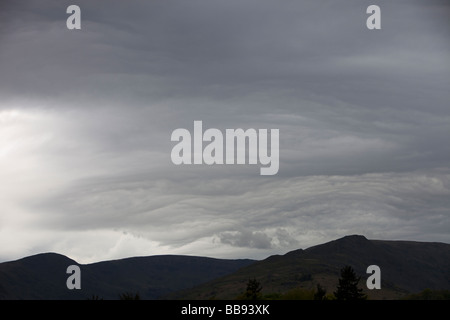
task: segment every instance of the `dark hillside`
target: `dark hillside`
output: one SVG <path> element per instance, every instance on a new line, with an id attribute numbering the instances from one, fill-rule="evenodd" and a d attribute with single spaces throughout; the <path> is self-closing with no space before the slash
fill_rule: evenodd
<path id="1" fill-rule="evenodd" d="M 348 236 L 303 250 L 299 249 L 283 255 L 272 256 L 241 269 L 234 273 L 200 286 L 191 290 L 184 291 L 172 296 L 173 298 L 206 299 L 213 297 L 220 299 L 233 299 L 243 292 L 248 279 L 255 278 L 262 283 L 263 293 L 284 293 L 295 288 L 315 289 L 318 283 L 325 287 L 330 294 L 335 289 L 341 268 L 346 265 L 352 266 L 358 275 L 362 276 L 360 285 L 372 299 L 392 299 L 401 297 L 409 293 L 418 292 L 427 288 L 434 289 L 450 289 L 450 245 L 442 243 L 433 243 L 406 241 L 391 241 L 369 240 L 361 235 Z M 378 265 L 381 269 L 382 290 L 367 290 L 366 285 L 367 274 L 366 270 L 369 265 Z"/>

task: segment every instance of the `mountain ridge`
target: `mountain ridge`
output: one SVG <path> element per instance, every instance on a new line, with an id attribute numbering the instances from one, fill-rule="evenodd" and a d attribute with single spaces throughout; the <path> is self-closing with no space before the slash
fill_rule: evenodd
<path id="1" fill-rule="evenodd" d="M 140 256 L 81 264 L 70 258 L 55 252 L 42 253 L 7 262 L 0 263 L 0 299 L 85 299 L 96 297 L 107 299 L 118 299 L 120 293 L 138 293 L 142 299 L 234 299 L 244 290 L 247 280 L 254 277 L 260 281 L 266 293 L 281 293 L 296 288 L 314 288 L 319 283 L 331 293 L 336 284 L 340 269 L 345 265 L 351 265 L 362 278 L 361 285 L 365 285 L 366 269 L 369 265 L 379 265 L 381 269 L 382 290 L 370 292 L 373 299 L 397 298 L 407 293 L 414 293 L 426 288 L 450 290 L 450 243 L 395 240 L 370 240 L 361 235 L 350 235 L 305 249 L 297 249 L 281 255 L 273 255 L 262 260 L 240 259 L 221 259 L 197 256 L 169 255 Z M 72 264 L 80 265 L 82 290 L 68 290 L 66 286 L 67 275 L 66 268 Z"/>
<path id="2" fill-rule="evenodd" d="M 175 299 L 231 299 L 235 298 L 244 291 L 247 281 L 254 278 L 260 282 L 265 293 L 284 293 L 296 288 L 314 290 L 318 283 L 330 293 L 336 288 L 340 270 L 344 265 L 350 265 L 361 278 L 360 285 L 372 299 L 397 299 L 409 293 L 418 292 L 427 288 L 434 289 L 450 289 L 450 244 L 435 242 L 403 241 L 389 240 L 370 240 L 360 235 L 351 235 L 304 249 L 293 250 L 283 255 L 275 255 L 242 268 L 234 273 L 212 281 L 193 289 L 177 293 L 168 297 Z M 366 270 L 369 265 L 378 265 L 381 270 L 381 276 L 382 290 L 367 290 L 364 283 L 367 277 Z"/>
<path id="3" fill-rule="evenodd" d="M 163 295 L 173 291 L 190 287 L 234 271 L 255 261 L 248 259 L 221 259 L 193 256 L 171 255 L 162 255 L 131 257 L 85 264 L 80 264 L 64 255 L 52 252 L 45 252 L 11 261 L 0 263 L 0 299 L 11 299 L 16 300 L 27 299 L 88 299 L 94 297 L 100 297 L 104 299 L 118 299 L 120 294 L 129 293 L 138 294 L 143 299 L 156 299 Z M 81 272 L 81 290 L 69 290 L 66 286 L 66 281 L 69 276 L 66 272 L 68 265 L 79 265 Z"/>

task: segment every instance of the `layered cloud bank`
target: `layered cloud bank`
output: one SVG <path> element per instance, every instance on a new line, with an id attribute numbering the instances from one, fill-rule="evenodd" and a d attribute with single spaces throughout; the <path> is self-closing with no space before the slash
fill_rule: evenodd
<path id="1" fill-rule="evenodd" d="M 0 8 L 0 100 L 0 242 L 9 244 L 0 248 L 0 262 L 43 251 L 58 251 L 83 263 L 127 256 L 173 253 L 225 257 L 263 258 L 267 255 L 310 246 L 351 233 L 363 234 L 369 238 L 402 239 L 449 242 L 450 173 L 448 139 L 450 132 L 450 84 L 448 4 L 443 1 L 378 1 L 382 11 L 382 30 L 367 30 L 367 3 L 351 1 L 317 3 L 313 1 L 191 1 L 78 1 L 82 14 L 82 30 L 66 30 L 66 1 L 2 1 Z M 274 176 L 261 176 L 257 165 L 173 165 L 171 133 L 178 128 L 191 128 L 195 120 L 203 120 L 203 126 L 224 131 L 229 128 L 279 128 L 279 169 Z"/>

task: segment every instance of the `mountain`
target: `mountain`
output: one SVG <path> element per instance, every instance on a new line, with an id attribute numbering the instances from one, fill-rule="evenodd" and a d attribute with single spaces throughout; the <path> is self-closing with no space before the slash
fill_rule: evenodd
<path id="1" fill-rule="evenodd" d="M 143 257 L 136 257 L 81 265 L 66 256 L 54 253 L 42 253 L 15 261 L 0 263 L 0 299 L 87 299 L 95 296 L 105 299 L 118 299 L 120 294 L 128 293 L 133 294 L 139 293 L 140 299 L 156 299 L 171 292 L 191 287 L 201 283 L 233 272 L 242 267 L 251 264 L 254 260 L 231 260 L 200 257 L 168 255 Z M 65 282 L 69 276 L 66 272 L 68 265 L 79 265 L 81 273 L 81 290 L 68 290 Z"/>
<path id="2" fill-rule="evenodd" d="M 245 291 L 247 280 L 255 278 L 261 283 L 263 294 L 281 294 L 296 288 L 315 289 L 317 284 L 326 288 L 328 293 L 335 292 L 340 270 L 344 265 L 350 265 L 361 278 L 360 285 L 372 299 L 397 299 L 408 293 L 418 292 L 427 288 L 434 289 L 450 289 L 450 245 L 442 243 L 433 243 L 406 241 L 393 241 L 369 240 L 359 235 L 352 235 L 303 250 L 299 249 L 283 255 L 275 255 L 261 261 L 256 262 L 233 273 L 194 288 L 173 294 L 166 298 L 173 299 L 231 299 L 235 298 Z M 368 265 L 378 265 L 381 270 L 381 290 L 367 290 L 366 285 L 366 278 L 371 275 L 366 273 Z"/>
<path id="3" fill-rule="evenodd" d="M 54 253 L 44 253 L 9 262 L 0 263 L 0 299 L 86 299 L 95 296 L 105 299 L 118 299 L 120 294 L 129 293 L 134 294 L 138 293 L 142 299 L 234 299 L 244 292 L 248 280 L 255 278 L 262 286 L 264 295 L 282 294 L 300 288 L 310 290 L 315 289 L 317 284 L 327 289 L 328 294 L 336 290 L 340 269 L 349 264 L 361 278 L 360 285 L 372 299 L 394 299 L 429 288 L 434 289 L 450 290 L 450 244 L 428 242 L 369 240 L 363 236 L 352 235 L 305 249 L 300 249 L 281 255 L 275 255 L 261 261 L 247 260 L 232 260 L 185 256 L 168 255 L 130 258 L 81 265 L 66 256 Z M 381 270 L 381 290 L 366 290 L 366 270 L 369 265 L 378 265 Z M 66 272 L 68 265 L 79 264 L 81 271 L 81 290 L 67 290 L 66 281 L 69 276 Z"/>

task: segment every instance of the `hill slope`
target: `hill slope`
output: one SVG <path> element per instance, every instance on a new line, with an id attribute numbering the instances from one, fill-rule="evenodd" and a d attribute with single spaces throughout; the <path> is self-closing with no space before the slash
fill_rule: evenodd
<path id="1" fill-rule="evenodd" d="M 191 287 L 212 279 L 231 273 L 253 262 L 252 260 L 231 260 L 184 256 L 160 256 L 138 257 L 81 265 L 81 290 L 67 290 L 66 281 L 70 275 L 66 274 L 67 266 L 77 264 L 77 262 L 62 255 L 54 253 L 46 253 L 0 264 L 0 299 L 84 299 L 91 298 L 95 295 L 104 299 L 119 299 L 119 294 L 128 293 L 138 293 L 142 299 L 156 299 L 162 295 L 168 294 L 174 291 Z"/>
<path id="2" fill-rule="evenodd" d="M 366 291 L 371 298 L 379 299 L 388 298 L 397 298 L 407 293 L 414 293 L 426 288 L 450 290 L 450 244 L 406 241 L 391 241 L 369 240 L 362 236 L 348 236 L 303 250 L 299 249 L 283 255 L 275 255 L 261 261 L 213 259 L 212 258 L 168 255 L 131 258 L 81 265 L 81 290 L 67 290 L 66 281 L 69 276 L 66 272 L 67 266 L 78 263 L 62 255 L 51 253 L 40 254 L 10 262 L 0 263 L 0 299 L 87 299 L 95 295 L 105 299 L 117 299 L 121 293 L 139 293 L 142 299 L 168 298 L 173 299 L 232 299 L 243 293 L 248 279 L 255 278 L 262 284 L 264 294 L 286 292 L 294 288 L 315 288 L 319 282 L 330 294 L 335 290 L 340 270 L 344 265 L 351 265 L 362 278 L 359 286 L 365 288 L 367 265 L 378 265 L 381 269 L 381 290 Z"/>
<path id="3" fill-rule="evenodd" d="M 179 292 L 169 297 L 175 299 L 208 299 L 213 297 L 219 299 L 231 299 L 235 298 L 244 291 L 247 281 L 252 278 L 256 278 L 261 284 L 263 288 L 263 294 L 274 293 L 283 293 L 294 288 L 315 288 L 319 282 L 330 294 L 335 290 L 340 270 L 344 265 L 351 265 L 358 275 L 362 276 L 359 287 L 366 289 L 366 270 L 369 265 L 378 265 L 381 269 L 381 290 L 366 290 L 370 298 L 381 299 L 391 299 L 400 297 L 408 292 L 417 292 L 426 288 L 437 289 L 450 289 L 450 245 L 442 243 L 432 243 L 405 241 L 392 241 L 370 240 L 358 235 L 353 235 L 303 250 L 296 250 L 283 255 L 272 256 L 241 269 L 234 273 L 215 280 L 190 290 Z"/>

